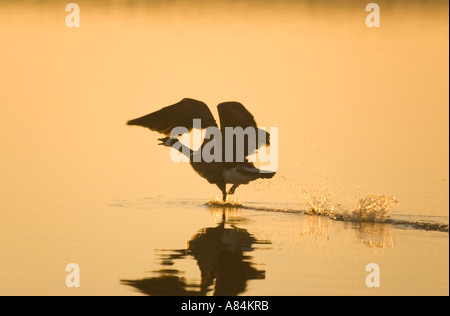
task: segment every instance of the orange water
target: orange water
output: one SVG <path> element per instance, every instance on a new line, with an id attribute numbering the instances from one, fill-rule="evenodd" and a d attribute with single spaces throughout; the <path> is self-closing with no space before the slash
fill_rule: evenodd
<path id="1" fill-rule="evenodd" d="M 236 195 L 242 205 L 304 210 L 309 207 L 303 193 L 329 196 L 336 208 L 351 209 L 358 200 L 372 194 L 394 196 L 399 203 L 392 211 L 392 217 L 448 223 L 449 207 L 448 5 L 443 1 L 428 6 L 409 1 L 381 1 L 381 28 L 373 29 L 365 26 L 365 5 L 346 1 L 251 1 L 149 2 L 79 2 L 81 28 L 67 28 L 64 1 L 1 1 L 0 6 L 0 103 L 2 111 L 0 129 L 0 254 L 0 294 L 140 294 L 120 281 L 163 277 L 161 261 L 160 251 L 189 250 L 188 241 L 205 228 L 218 227 L 222 212 L 205 205 L 219 190 L 196 175 L 188 165 L 171 163 L 167 149 L 157 145 L 157 134 L 141 128 L 125 126 L 126 121 L 189 97 L 205 101 L 217 116 L 216 105 L 222 101 L 239 100 L 253 113 L 260 126 L 279 128 L 279 168 L 275 178 L 238 188 Z M 269 212 L 236 207 L 230 211 L 223 239 L 233 234 L 231 224 L 246 231 L 237 236 L 271 242 L 253 245 L 254 249 L 233 240 L 224 244 L 238 246 L 235 269 L 257 269 L 264 278 L 244 278 L 244 289 L 232 294 L 265 295 L 340 294 L 448 294 L 448 234 L 380 224 L 336 222 L 329 218 L 298 213 Z M 199 257 L 189 252 L 171 265 L 192 285 L 201 283 L 201 266 L 214 275 L 220 268 L 208 250 Z M 382 277 L 381 288 L 366 288 L 366 264 L 379 263 Z M 66 288 L 66 264 L 76 262 L 81 268 L 81 288 Z M 215 280 L 203 294 L 213 295 Z"/>

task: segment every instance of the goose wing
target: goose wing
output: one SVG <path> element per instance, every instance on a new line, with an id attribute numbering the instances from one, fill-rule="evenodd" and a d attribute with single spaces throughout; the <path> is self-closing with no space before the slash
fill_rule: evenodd
<path id="1" fill-rule="evenodd" d="M 193 128 L 193 119 L 201 119 L 201 127 L 206 128 L 211 126 L 218 127 L 210 110 L 206 104 L 200 101 L 193 99 L 186 98 L 177 103 L 163 108 L 162 109 L 139 118 L 128 121 L 127 124 L 132 125 L 142 126 L 166 135 L 166 136 L 170 136 L 171 130 L 176 127 L 186 127 L 190 132 Z"/>
<path id="2" fill-rule="evenodd" d="M 237 127 L 241 127 L 244 131 L 247 127 L 251 127 L 255 128 L 255 132 L 256 138 L 252 140 L 246 136 L 245 143 L 245 147 L 244 152 L 246 157 L 251 154 L 248 149 L 249 142 L 252 142 L 253 148 L 257 149 L 264 145 L 270 145 L 270 134 L 267 132 L 262 133 L 258 133 L 257 124 L 253 116 L 241 103 L 237 102 L 225 102 L 218 105 L 218 111 L 219 115 L 222 134 L 225 139 L 224 143 L 225 145 L 227 135 L 225 128 L 228 127 L 236 128 Z M 259 137 L 259 134 L 264 135 L 262 139 Z M 233 139 L 234 144 L 233 145 L 235 149 L 236 144 Z"/>

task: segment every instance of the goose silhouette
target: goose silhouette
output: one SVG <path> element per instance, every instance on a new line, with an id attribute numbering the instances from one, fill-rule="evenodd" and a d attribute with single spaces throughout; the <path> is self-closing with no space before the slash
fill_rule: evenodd
<path id="1" fill-rule="evenodd" d="M 238 186 L 259 179 L 269 179 L 274 176 L 275 172 L 258 169 L 247 157 L 253 153 L 262 146 L 270 145 L 270 134 L 258 128 L 256 122 L 252 114 L 239 102 L 224 102 L 217 105 L 220 121 L 220 130 L 210 110 L 206 104 L 195 99 L 185 98 L 179 102 L 139 118 L 128 121 L 127 125 L 143 126 L 166 136 L 158 139 L 161 145 L 175 148 L 188 159 L 193 169 L 210 183 L 218 186 L 222 193 L 224 203 L 228 195 L 232 195 Z M 198 127 L 202 129 L 215 128 L 221 137 L 217 137 L 217 132 L 204 139 L 199 149 L 194 150 L 182 144 L 177 137 L 171 136 L 171 131 L 177 127 L 183 127 L 189 132 Z M 226 133 L 227 128 L 241 128 L 245 130 L 250 127 L 255 129 L 254 137 L 243 135 L 243 142 L 238 142 L 236 135 Z M 219 156 L 222 159 L 201 159 L 201 154 L 205 148 L 213 151 L 215 157 Z M 242 152 L 237 149 L 238 143 L 243 147 Z M 226 185 L 231 183 L 231 187 L 227 192 Z M 194 124 L 196 119 L 200 126 Z M 221 149 L 221 153 L 214 152 Z M 241 159 L 237 153 L 241 153 Z"/>

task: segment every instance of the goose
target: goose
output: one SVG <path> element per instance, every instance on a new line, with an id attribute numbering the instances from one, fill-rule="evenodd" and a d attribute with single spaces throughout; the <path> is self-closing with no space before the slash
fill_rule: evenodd
<path id="1" fill-rule="evenodd" d="M 243 159 L 237 159 L 236 155 L 238 150 L 234 150 L 232 154 L 233 160 L 226 159 L 227 139 L 221 143 L 221 153 L 222 159 L 217 159 L 210 161 L 203 159 L 196 159 L 205 147 L 218 144 L 209 142 L 218 142 L 220 137 L 211 136 L 204 139 L 199 149 L 194 150 L 181 143 L 178 138 L 170 134 L 175 127 L 183 127 L 189 132 L 198 127 L 194 124 L 195 120 L 200 120 L 202 129 L 216 128 L 222 136 L 226 135 L 225 131 L 227 127 L 245 129 L 249 127 L 257 129 L 257 125 L 253 116 L 241 103 L 233 101 L 220 103 L 217 107 L 221 126 L 220 130 L 209 108 L 204 102 L 189 98 L 184 98 L 179 102 L 144 116 L 127 121 L 127 125 L 144 127 L 165 135 L 165 137 L 158 139 L 161 145 L 177 149 L 181 154 L 185 155 L 195 172 L 212 184 L 216 185 L 222 193 L 222 198 L 225 203 L 228 196 L 234 194 L 237 187 L 258 179 L 269 179 L 274 176 L 275 172 L 258 169 L 247 157 L 263 145 L 270 145 L 270 135 L 266 132 L 257 134 L 256 139 L 246 138 L 244 144 L 253 143 L 253 146 L 244 146 Z M 233 149 L 237 149 L 233 137 L 232 141 Z M 227 191 L 228 183 L 233 186 Z"/>

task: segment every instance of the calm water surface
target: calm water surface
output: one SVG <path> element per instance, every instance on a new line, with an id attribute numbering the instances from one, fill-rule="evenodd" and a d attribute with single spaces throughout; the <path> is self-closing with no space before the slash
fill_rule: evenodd
<path id="1" fill-rule="evenodd" d="M 80 0 L 81 28 L 67 29 L 64 1 L 0 1 L 0 103 L 2 111 L 0 129 L 0 254 L 0 294 L 24 295 L 310 295 L 449 295 L 449 280 L 449 190 L 448 5 L 442 2 L 424 6 L 406 1 L 380 2 L 382 28 L 370 29 L 365 26 L 365 6 L 346 1 L 264 1 L 171 2 L 99 2 L 95 5 Z M 219 190 L 196 175 L 188 165 L 171 163 L 168 150 L 156 145 L 158 135 L 141 128 L 125 127 L 126 121 L 179 101 L 186 96 L 205 101 L 216 115 L 216 104 L 230 100 L 240 101 L 253 113 L 260 126 L 279 128 L 279 165 L 277 175 L 269 181 L 255 182 L 237 190 L 235 202 L 225 207 L 213 202 Z M 327 216 L 308 215 L 312 198 L 341 213 L 351 211 L 359 200 L 371 195 L 391 196 L 398 200 L 389 223 L 365 223 L 335 220 Z M 65 266 L 73 261 L 81 267 L 81 288 L 67 288 Z M 366 265 L 373 262 L 381 267 L 381 287 L 366 288 Z"/>

